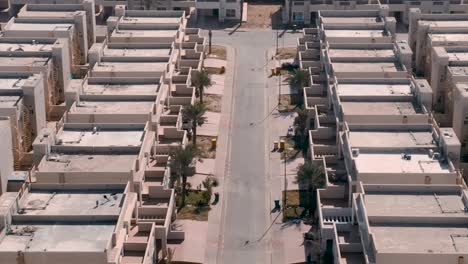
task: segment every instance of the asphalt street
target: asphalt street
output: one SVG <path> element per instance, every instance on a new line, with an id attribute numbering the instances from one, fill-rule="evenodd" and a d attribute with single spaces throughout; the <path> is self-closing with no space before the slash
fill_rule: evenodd
<path id="1" fill-rule="evenodd" d="M 213 43 L 232 46 L 235 50 L 236 62 L 233 79 L 234 83 L 232 106 L 230 147 L 225 175 L 224 199 L 220 229 L 220 236 L 216 263 L 271 263 L 271 244 L 267 230 L 270 225 L 270 185 L 268 171 L 268 152 L 271 147 L 267 145 L 268 139 L 268 127 L 267 116 L 271 111 L 268 106 L 268 100 L 274 100 L 268 97 L 269 93 L 267 89 L 277 89 L 277 87 L 268 87 L 267 79 L 270 72 L 266 50 L 275 47 L 277 32 L 272 30 L 250 31 L 239 31 L 232 34 L 228 31 L 216 30 L 213 34 Z M 285 33 L 279 40 L 279 46 L 295 46 L 299 33 Z"/>

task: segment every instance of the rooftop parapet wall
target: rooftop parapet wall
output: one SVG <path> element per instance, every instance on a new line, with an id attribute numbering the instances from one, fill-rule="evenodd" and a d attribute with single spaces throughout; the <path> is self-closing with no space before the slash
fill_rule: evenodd
<path id="1" fill-rule="evenodd" d="M 49 12 L 70 12 L 81 11 L 81 10 L 86 12 L 86 25 L 88 40 L 88 45 L 89 47 L 96 42 L 96 33 L 95 4 L 93 0 L 80 0 L 76 3 L 72 3 L 72 1 L 65 1 L 65 3 L 56 3 L 59 1 L 55 1 L 51 4 L 44 3 L 45 1 L 41 0 L 41 3 L 37 4 L 29 3 L 20 11 Z"/>
<path id="2" fill-rule="evenodd" d="M 111 252 L 121 247 L 120 237 L 127 233 L 125 226 L 130 225 L 131 217 L 136 205 L 136 194 L 130 192 L 127 184 L 108 186 L 97 185 L 91 186 L 87 184 L 85 192 L 82 186 L 59 185 L 55 184 L 47 185 L 33 184 L 20 196 L 13 197 L 16 202 L 2 195 L 2 204 L 10 204 L 9 208 L 0 212 L 1 217 L 7 219 L 8 228 L 4 229 L 0 243 L 3 249 L 0 253 L 0 260 L 9 262 L 14 256 L 18 257 L 15 245 L 26 243 L 20 239 L 24 232 L 35 236 L 29 236 L 27 244 L 31 246 L 26 249 L 21 256 L 24 260 L 34 262 L 33 258 L 40 254 L 42 259 L 50 263 L 60 263 L 62 258 L 73 257 L 92 263 L 111 262 Z M 83 234 L 78 237 L 67 237 L 66 233 L 74 229 L 80 229 Z M 71 249 L 69 244 L 67 250 L 61 250 L 61 242 L 65 239 L 69 243 L 75 243 Z M 42 204 L 30 204 L 31 199 L 37 202 L 44 202 L 45 206 L 41 208 Z M 43 232 L 52 231 L 47 236 L 47 241 L 43 240 Z M 90 239 L 88 243 L 82 244 L 86 239 Z M 95 213 L 90 214 L 89 209 Z M 85 251 L 86 258 L 82 256 Z M 67 204 L 68 208 L 62 208 Z"/>
<path id="3" fill-rule="evenodd" d="M 38 12 L 31 12 L 23 10 L 18 14 L 17 18 L 13 18 L 14 23 L 4 30 L 11 30 L 10 35 L 12 34 L 22 36 L 20 30 L 25 34 L 24 36 L 34 37 L 34 34 L 41 38 L 40 29 L 39 25 L 39 30 L 35 30 L 28 32 L 21 28 L 22 24 L 26 25 L 31 24 L 55 24 L 60 25 L 69 24 L 73 25 L 73 37 L 69 39 L 69 44 L 72 49 L 72 53 L 74 56 L 73 64 L 80 65 L 78 64 L 84 65 L 87 61 L 87 52 L 89 48 L 88 43 L 86 19 L 86 11 L 77 11 L 72 14 L 72 16 L 66 16 L 62 17 L 60 12 L 56 13 L 53 12 L 42 15 Z M 50 33 L 46 34 L 50 37 Z M 45 33 L 42 37 L 46 37 Z M 56 36 L 60 38 L 64 36 Z"/>
<path id="4" fill-rule="evenodd" d="M 11 37 L 2 37 L 0 40 L 0 59 L 4 61 L 12 60 L 7 66 L 1 67 L 0 70 L 4 76 L 8 75 L 12 76 L 19 75 L 27 76 L 36 73 L 42 73 L 44 77 L 44 85 L 43 92 L 45 100 L 47 112 L 53 105 L 57 105 L 64 101 L 64 88 L 67 87 L 70 80 L 70 74 L 71 66 L 69 62 L 68 43 L 62 39 L 60 40 L 48 38 L 44 39 L 24 38 L 19 39 Z"/>
<path id="5" fill-rule="evenodd" d="M 181 12 L 133 12 L 139 17 L 120 17 L 123 22 L 117 30 L 130 35 L 134 32 L 142 33 L 143 37 L 166 33 L 162 28 L 171 27 L 170 39 L 148 43 L 139 42 L 138 37 L 133 41 L 116 42 L 108 41 L 93 47 L 92 70 L 81 80 L 72 80 L 65 88 L 65 96 L 67 113 L 59 120 L 54 128 L 44 129 L 34 142 L 34 158 L 36 167 L 31 178 L 43 186 L 50 186 L 56 183 L 64 185 L 83 186 L 89 185 L 130 183 L 130 192 L 136 201 L 142 202 L 134 211 L 125 213 L 125 219 L 136 218 L 138 223 L 118 219 L 115 230 L 137 225 L 148 232 L 153 241 L 145 244 L 145 251 L 141 253 L 145 262 L 151 263 L 156 239 L 160 240 L 163 252 L 168 239 L 183 239 L 184 235 L 183 231 L 171 229 L 171 223 L 175 216 L 175 205 L 174 190 L 166 188 L 170 172 L 170 162 L 169 153 L 175 148 L 179 148 L 187 143 L 187 132 L 181 129 L 181 110 L 184 105 L 193 103 L 195 96 L 191 81 L 193 71 L 201 70 L 205 40 L 198 29 L 185 29 L 185 17 L 180 17 Z M 126 251 L 132 242 L 126 243 L 127 235 L 120 231 L 113 234 L 106 247 L 108 261 L 118 262 L 123 252 L 125 258 Z M 71 24 L 64 32 L 71 33 L 75 26 Z M 39 14 L 44 15 L 50 12 L 34 10 Z M 158 199 L 158 205 L 152 205 L 153 199 Z M 115 217 L 107 215 L 107 219 L 115 221 Z M 93 257 L 88 261 L 95 262 L 99 261 Z M 34 46 L 30 45 L 30 52 L 34 52 Z M 0 38 L 0 53 L 3 45 Z M 125 48 L 131 51 L 125 53 Z M 80 216 L 81 220 L 87 216 Z"/>

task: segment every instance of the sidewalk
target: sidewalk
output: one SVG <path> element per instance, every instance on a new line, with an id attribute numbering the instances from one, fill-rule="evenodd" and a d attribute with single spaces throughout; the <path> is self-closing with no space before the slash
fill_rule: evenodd
<path id="1" fill-rule="evenodd" d="M 208 220 L 208 226 L 206 236 L 206 242 L 205 259 L 204 263 L 217 263 L 218 252 L 221 246 L 220 233 L 222 226 L 222 214 L 225 201 L 224 196 L 224 181 L 227 164 L 230 146 L 231 120 L 233 97 L 232 98 L 233 83 L 236 63 L 235 62 L 235 51 L 232 47 L 226 46 L 227 54 L 226 72 L 223 79 L 224 86 L 221 93 L 223 94 L 222 101 L 222 107 L 219 119 L 218 139 L 215 164 L 214 169 L 214 175 L 218 180 L 219 186 L 214 189 L 214 192 L 220 192 L 220 199 L 217 205 L 213 206 L 209 213 Z M 211 87 L 205 91 L 210 92 Z M 217 91 L 219 92 L 220 88 L 218 87 Z"/>
<path id="2" fill-rule="evenodd" d="M 308 231 L 310 227 L 302 223 L 302 221 L 292 221 L 284 223 L 282 221 L 281 211 L 271 212 L 272 227 L 271 232 L 272 255 L 271 257 L 272 263 L 299 263 L 305 261 L 305 253 L 303 243 L 303 233 Z M 281 206 L 283 206 L 282 194 L 284 189 L 285 179 L 286 172 L 286 182 L 287 190 L 293 190 L 298 188 L 295 178 L 297 171 L 297 166 L 305 161 L 303 158 L 297 158 L 286 162 L 286 168 L 279 152 L 270 152 L 269 157 L 269 166 L 271 178 L 271 203 L 275 200 L 280 200 Z M 289 126 L 293 125 L 296 114 L 294 112 L 284 113 L 279 113 L 276 109 L 269 118 L 270 126 L 269 142 L 272 150 L 274 141 L 279 141 L 279 137 L 285 136 Z M 291 93 L 289 86 L 285 80 L 286 76 L 274 76 L 269 79 L 270 94 L 269 101 L 271 110 L 277 105 L 278 99 L 278 78 L 282 78 L 281 82 L 282 84 L 281 94 L 283 95 Z M 269 50 L 269 59 L 276 53 L 274 48 Z M 275 60 L 270 60 L 271 68 L 278 64 Z M 271 209 L 274 209 L 272 204 Z"/>
<path id="3" fill-rule="evenodd" d="M 208 67 L 226 66 L 227 71 L 224 75 L 216 74 L 211 74 L 215 82 L 215 87 L 210 87 L 205 90 L 206 95 L 214 94 L 218 95 L 222 98 L 221 113 L 215 112 L 206 112 L 206 121 L 203 125 L 199 127 L 197 132 L 199 136 L 217 137 L 216 159 L 198 159 L 196 163 L 196 171 L 194 175 L 189 177 L 188 181 L 194 189 L 198 188 L 207 177 L 212 176 L 218 179 L 219 186 L 213 188 L 213 193 L 220 192 L 220 199 L 217 204 L 211 205 L 211 209 L 208 213 L 208 221 L 204 221 L 184 220 L 178 219 L 175 224 L 177 227 L 183 229 L 186 233 L 184 241 L 172 241 L 169 247 L 175 250 L 173 261 L 177 261 L 191 263 L 215 263 L 217 257 L 223 198 L 223 181 L 227 157 L 230 120 L 231 104 L 231 96 L 234 65 L 234 61 L 225 61 L 217 59 L 205 59 L 209 62 L 204 65 Z M 228 59 L 234 57 L 234 50 L 227 47 Z"/>
<path id="4" fill-rule="evenodd" d="M 172 224 L 179 228 L 185 231 L 185 239 L 179 243 L 173 242 L 167 246 L 174 251 L 174 256 L 172 261 L 176 262 L 199 263 L 204 263 L 204 256 L 203 251 L 206 247 L 205 242 L 206 242 L 203 236 L 206 233 L 208 225 L 202 221 L 186 220 L 182 220 L 178 219 Z"/>

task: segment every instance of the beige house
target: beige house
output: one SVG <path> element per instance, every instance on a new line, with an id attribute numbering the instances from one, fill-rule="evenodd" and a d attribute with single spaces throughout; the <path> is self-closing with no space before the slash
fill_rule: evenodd
<path id="1" fill-rule="evenodd" d="M 32 143 L 34 139 L 42 129 L 46 127 L 46 115 L 45 111 L 43 78 L 41 74 L 28 75 L 5 73 L 0 80 L 1 85 L 0 96 L 1 100 L 0 107 L 0 116 L 9 118 L 11 131 L 11 141 L 12 146 L 11 150 L 14 158 L 14 167 L 17 171 L 22 168 L 31 166 L 31 158 L 30 151 L 32 147 Z M 8 139 L 2 138 L 6 141 Z"/>
<path id="2" fill-rule="evenodd" d="M 283 24 L 291 23 L 306 24 L 315 24 L 317 19 L 319 11 L 342 11 L 351 10 L 355 11 L 364 10 L 381 10 L 383 7 L 389 15 L 406 24 L 410 24 L 410 10 L 413 8 L 419 8 L 423 14 L 437 14 L 466 13 L 468 10 L 468 6 L 463 0 L 459 1 L 423 1 L 391 0 L 356 0 L 352 1 L 332 0 L 314 0 L 310 1 L 296 0 L 286 0 L 283 6 L 282 13 Z"/>
<path id="3" fill-rule="evenodd" d="M 154 263 L 156 259 L 155 254 L 155 229 L 150 226 L 139 225 L 131 227 L 132 217 L 139 215 L 136 210 L 137 198 L 135 193 L 130 192 L 130 186 L 123 184 L 93 185 L 65 184 L 32 184 L 22 193 L 7 193 L 1 196 L 2 207 L 0 212 L 2 235 L 0 242 L 0 262 L 7 263 L 33 263 L 37 260 L 48 263 L 135 263 L 130 257 L 121 257 L 121 253 L 129 255 L 133 253 L 148 250 L 141 263 Z"/>
<path id="4" fill-rule="evenodd" d="M 194 101 L 195 90 L 191 85 L 191 74 L 202 69 L 205 41 L 199 30 L 186 27 L 186 17 L 184 11 L 131 11 L 117 5 L 114 17 L 110 17 L 107 25 L 108 35 L 104 42 L 95 44 L 86 34 L 94 32 L 86 29 L 90 19 L 76 4 L 58 5 L 56 9 L 66 11 L 45 11 L 45 5 L 24 6 L 18 14 L 28 19 L 15 18 L 8 23 L 0 41 L 0 83 L 4 83 L 0 96 L 5 99 L 0 110 L 0 131 L 5 140 L 1 148 L 7 150 L 0 165 L 1 193 L 5 192 L 11 179 L 10 190 L 19 190 L 1 195 L 0 262 L 8 263 L 12 261 L 62 263 L 67 258 L 72 263 L 155 263 L 165 257 L 168 240 L 184 240 L 184 231 L 172 226 L 176 214 L 174 189 L 169 187 L 171 150 L 185 146 L 188 140 L 186 131 L 182 129 L 181 109 Z M 13 171 L 19 149 L 34 168 L 28 172 Z M 70 58 L 66 44 L 79 40 L 76 36 L 83 37 L 78 47 L 92 44 L 91 48 L 83 50 L 85 56 L 73 52 Z M 45 114 L 47 107 L 65 112 L 46 126 Z M 73 65 L 80 65 L 79 70 L 89 69 L 82 79 L 73 79 L 69 72 Z M 51 103 L 51 87 L 60 91 L 60 105 Z M 50 75 L 59 77 L 52 87 L 44 79 Z M 34 20 L 39 24 L 34 30 L 28 29 L 28 23 Z M 27 139 L 34 140 L 31 151 L 25 147 Z M 81 17 L 81 28 L 71 20 Z M 51 23 L 63 18 L 70 19 L 61 24 Z M 24 109 L 34 109 L 34 114 L 28 115 Z M 31 36 L 21 42 L 15 38 Z M 79 57 L 77 64 L 69 63 Z M 26 127 L 25 119 L 31 120 Z M 50 33 L 51 28 L 59 29 Z M 2 55 L 5 59 L 1 66 Z"/>
<path id="5" fill-rule="evenodd" d="M 303 90 L 305 106 L 309 113 L 309 128 L 310 158 L 314 164 L 324 168 L 325 186 L 317 192 L 317 204 L 323 253 L 332 255 L 335 263 L 446 263 L 466 257 L 461 245 L 455 250 L 443 241 L 450 241 L 451 232 L 467 232 L 463 228 L 457 229 L 463 220 L 451 213 L 444 214 L 445 206 L 457 208 L 454 212 L 464 215 L 465 194 L 462 177 L 459 170 L 460 142 L 453 128 L 440 128 L 431 115 L 433 104 L 433 91 L 426 79 L 415 79 L 412 74 L 412 51 L 407 43 L 394 41 L 395 20 L 386 16 L 385 12 L 378 11 L 319 11 L 318 28 L 306 28 L 298 41 L 300 67 L 310 74 L 310 85 Z M 417 236 L 420 232 L 427 233 L 427 239 Z M 442 213 L 437 208 L 437 201 L 441 201 Z M 462 206 L 454 205 L 459 198 Z M 432 236 L 440 238 L 436 241 L 428 238 Z"/>

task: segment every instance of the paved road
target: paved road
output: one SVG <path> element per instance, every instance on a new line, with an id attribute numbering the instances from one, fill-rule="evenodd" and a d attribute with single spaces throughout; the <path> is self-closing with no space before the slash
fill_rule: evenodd
<path id="1" fill-rule="evenodd" d="M 228 165 L 225 174 L 225 183 L 223 211 L 220 228 L 220 238 L 216 263 L 271 263 L 270 245 L 268 233 L 264 235 L 270 224 L 270 185 L 268 172 L 267 155 L 270 147 L 266 145 L 268 133 L 268 122 L 262 122 L 272 109 L 268 109 L 268 89 L 276 89 L 276 87 L 268 87 L 267 83 L 268 65 L 267 50 L 276 44 L 276 31 L 253 31 L 237 32 L 231 35 L 225 31 L 213 31 L 213 43 L 227 44 L 235 49 L 236 57 L 236 64 L 234 76 L 234 85 L 231 124 L 232 129 L 228 159 Z M 294 46 L 299 35 L 285 33 L 284 46 Z M 280 38 L 279 45 L 283 46 L 283 40 Z"/>

